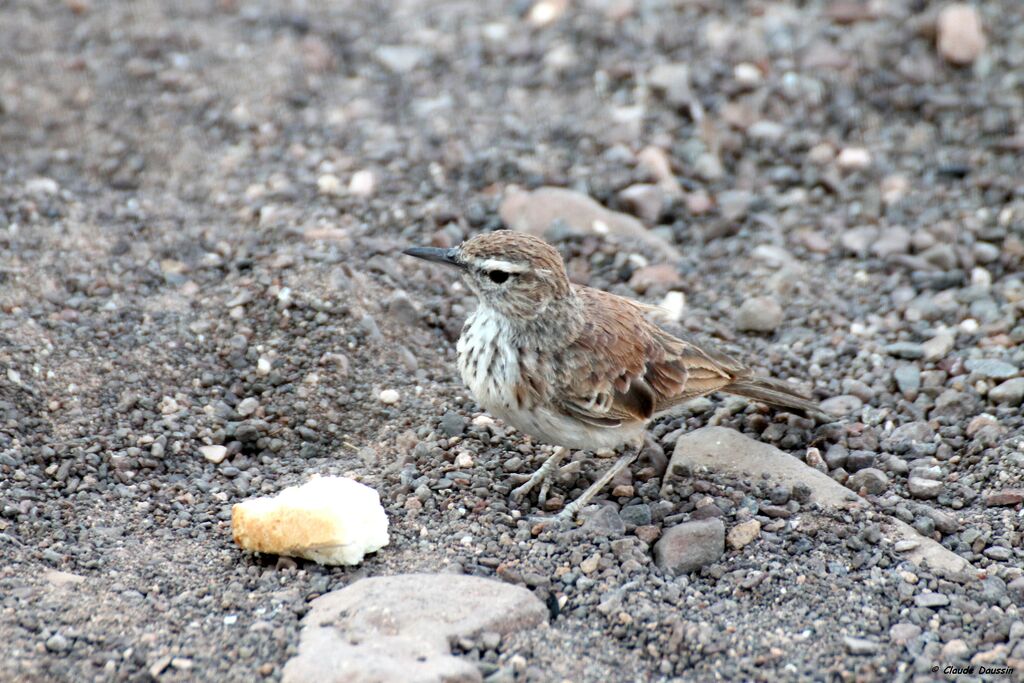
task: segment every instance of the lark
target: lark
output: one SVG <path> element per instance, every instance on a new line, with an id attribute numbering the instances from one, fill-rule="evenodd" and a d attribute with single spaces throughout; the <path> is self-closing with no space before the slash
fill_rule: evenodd
<path id="1" fill-rule="evenodd" d="M 818 405 L 787 382 L 755 375 L 750 367 L 728 355 L 693 340 L 672 335 L 647 319 L 654 307 L 599 290 L 570 283 L 561 256 L 555 248 L 537 237 L 509 230 L 478 235 L 453 248 L 413 247 L 403 253 L 454 268 L 480 303 L 466 322 L 457 345 L 458 364 L 462 379 L 480 406 L 533 439 L 556 447 L 554 454 L 523 484 L 511 493 L 518 500 L 543 481 L 540 498 L 548 492 L 547 478 L 572 449 L 626 448 L 612 467 L 556 516 L 568 521 L 638 456 L 646 425 L 689 400 L 717 391 L 739 395 L 804 414 L 819 414 Z"/>

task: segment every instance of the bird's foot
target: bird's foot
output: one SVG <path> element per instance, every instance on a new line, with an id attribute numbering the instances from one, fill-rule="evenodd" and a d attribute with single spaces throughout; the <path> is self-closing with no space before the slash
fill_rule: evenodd
<path id="1" fill-rule="evenodd" d="M 560 447 L 547 459 L 539 469 L 534 472 L 526 482 L 511 491 L 510 496 L 513 500 L 517 502 L 523 498 L 534 488 L 539 484 L 543 484 L 539 493 L 539 503 L 542 504 L 546 499 L 550 486 L 549 477 L 554 469 L 568 453 L 568 449 Z"/>

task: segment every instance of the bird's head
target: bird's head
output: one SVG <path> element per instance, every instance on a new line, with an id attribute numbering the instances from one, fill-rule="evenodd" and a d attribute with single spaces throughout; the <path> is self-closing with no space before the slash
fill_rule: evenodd
<path id="1" fill-rule="evenodd" d="M 571 296 L 571 289 L 561 256 L 556 249 L 539 238 L 524 233 L 502 230 L 476 236 L 453 248 L 416 247 L 404 250 L 404 254 L 458 268 L 466 285 L 480 298 L 481 302 L 513 320 L 532 320 L 542 313 L 551 303 Z"/>

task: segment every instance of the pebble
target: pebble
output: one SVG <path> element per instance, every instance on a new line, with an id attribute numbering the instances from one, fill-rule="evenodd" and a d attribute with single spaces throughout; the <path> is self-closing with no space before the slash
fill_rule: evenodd
<path id="1" fill-rule="evenodd" d="M 950 641 L 943 646 L 941 650 L 941 656 L 944 661 L 961 660 L 965 660 L 970 652 L 969 648 L 964 640 L 958 638 Z"/>
<path id="2" fill-rule="evenodd" d="M 878 651 L 879 645 L 876 641 L 848 636 L 844 638 L 844 643 L 849 653 L 855 655 L 866 655 L 873 654 Z"/>
<path id="3" fill-rule="evenodd" d="M 745 88 L 751 89 L 760 85 L 763 79 L 762 73 L 760 68 L 754 64 L 747 62 L 741 62 L 734 67 L 733 75 L 736 83 Z"/>
<path id="4" fill-rule="evenodd" d="M 938 15 L 936 28 L 938 53 L 949 63 L 959 66 L 968 66 L 980 57 L 986 48 L 987 42 L 979 13 L 975 7 L 966 3 L 956 3 L 944 7 Z"/>
<path id="5" fill-rule="evenodd" d="M 891 641 L 897 644 L 905 644 L 921 635 L 922 631 L 921 627 L 915 624 L 905 622 L 901 622 L 890 627 L 889 633 Z"/>
<path id="6" fill-rule="evenodd" d="M 462 415 L 454 411 L 448 411 L 441 419 L 439 425 L 442 433 L 448 437 L 453 437 L 462 435 L 465 431 L 467 424 L 466 418 Z"/>
<path id="7" fill-rule="evenodd" d="M 847 486 L 853 490 L 859 492 L 862 488 L 868 495 L 877 495 L 882 493 L 888 488 L 889 482 L 888 477 L 881 470 L 871 467 L 856 471 L 847 481 Z"/>
<path id="8" fill-rule="evenodd" d="M 365 198 L 374 194 L 376 187 L 376 178 L 374 173 L 369 170 L 360 170 L 353 174 L 350 180 L 348 188 L 349 192 L 355 196 Z"/>
<path id="9" fill-rule="evenodd" d="M 761 523 L 756 519 L 751 519 L 735 525 L 729 531 L 726 540 L 730 547 L 735 550 L 741 549 L 753 541 L 760 535 L 761 529 Z"/>
<path id="10" fill-rule="evenodd" d="M 243 417 L 248 417 L 254 414 L 258 409 L 260 405 L 258 400 L 252 397 L 248 397 L 239 402 L 236 408 L 236 412 Z"/>
<path id="11" fill-rule="evenodd" d="M 911 476 L 908 481 L 908 490 L 913 498 L 926 499 L 936 498 L 942 490 L 944 485 L 941 481 Z"/>
<path id="12" fill-rule="evenodd" d="M 893 356 L 909 360 L 918 360 L 924 358 L 925 354 L 925 350 L 922 344 L 907 342 L 897 342 L 887 345 L 884 349 L 887 354 Z"/>
<path id="13" fill-rule="evenodd" d="M 65 652 L 71 648 L 71 643 L 66 637 L 59 633 L 56 633 L 48 638 L 45 643 L 46 649 L 52 652 L 57 653 Z"/>
<path id="14" fill-rule="evenodd" d="M 970 359 L 965 362 L 964 366 L 967 370 L 984 378 L 999 380 L 1005 380 L 1015 377 L 1019 372 L 1019 368 L 1013 364 L 998 360 L 986 359 Z"/>
<path id="15" fill-rule="evenodd" d="M 686 522 L 666 530 L 660 540 L 655 544 L 654 551 L 655 562 L 663 570 L 672 574 L 686 573 L 697 570 L 717 561 L 724 554 L 725 534 L 724 524 L 720 518 L 714 517 L 708 519 Z"/>
<path id="16" fill-rule="evenodd" d="M 953 349 L 955 342 L 955 338 L 952 332 L 944 331 L 936 335 L 932 338 L 920 345 L 922 349 L 922 358 L 927 361 L 934 361 L 939 360 L 947 356 Z"/>
<path id="17" fill-rule="evenodd" d="M 364 578 L 314 599 L 301 631 L 298 652 L 284 667 L 283 681 L 353 680 L 402 681 L 481 680 L 475 663 L 453 655 L 449 644 L 464 638 L 476 640 L 482 633 L 511 634 L 546 623 L 549 613 L 545 604 L 526 588 L 484 578 L 450 573 L 414 574 Z M 339 679 L 339 661 L 344 663 L 344 676 Z"/>
<path id="18" fill-rule="evenodd" d="M 990 507 L 999 506 L 1015 506 L 1024 502 L 1024 489 L 1005 489 L 1000 491 L 988 493 L 984 499 L 985 505 Z"/>
<path id="19" fill-rule="evenodd" d="M 839 395 L 823 400 L 820 404 L 821 409 L 828 414 L 838 417 L 846 416 L 854 413 L 860 410 L 863 406 L 863 401 L 855 395 Z"/>
<path id="20" fill-rule="evenodd" d="M 204 446 L 200 446 L 198 449 L 203 457 L 209 462 L 215 464 L 220 464 L 225 460 L 228 451 L 226 447 L 222 445 L 206 445 Z"/>
<path id="21" fill-rule="evenodd" d="M 342 185 L 340 180 L 335 174 L 323 174 L 317 178 L 317 189 L 320 194 L 330 196 L 335 196 L 341 194 Z"/>
<path id="22" fill-rule="evenodd" d="M 863 170 L 869 168 L 872 163 L 872 158 L 870 153 L 867 149 L 859 147 L 848 147 L 841 150 L 839 154 L 836 158 L 836 164 L 841 170 L 850 171 Z"/>
<path id="23" fill-rule="evenodd" d="M 774 299 L 770 297 L 754 297 L 744 301 L 737 312 L 736 321 L 736 328 L 742 331 L 771 332 L 778 328 L 783 319 L 783 311 L 781 305 Z"/>
<path id="24" fill-rule="evenodd" d="M 430 54 L 427 50 L 421 47 L 410 45 L 381 45 L 376 48 L 373 53 L 376 60 L 393 73 L 399 75 L 407 74 L 422 64 L 429 58 Z"/>
<path id="25" fill-rule="evenodd" d="M 379 401 L 387 405 L 392 405 L 397 403 L 400 399 L 400 395 L 398 391 L 393 389 L 385 389 L 380 392 L 378 396 Z"/>
<path id="26" fill-rule="evenodd" d="M 950 597 L 940 593 L 929 592 L 917 595 L 914 600 L 915 604 L 920 607 L 933 608 L 943 607 L 950 604 Z"/>
<path id="27" fill-rule="evenodd" d="M 921 374 L 920 369 L 916 366 L 907 364 L 901 366 L 894 371 L 894 378 L 898 388 L 902 394 L 910 400 L 916 398 L 921 386 Z"/>

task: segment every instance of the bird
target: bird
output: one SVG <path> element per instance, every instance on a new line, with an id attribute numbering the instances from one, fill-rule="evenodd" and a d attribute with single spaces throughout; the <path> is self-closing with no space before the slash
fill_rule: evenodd
<path id="1" fill-rule="evenodd" d="M 560 252 L 537 236 L 509 230 L 500 230 L 475 236 L 452 248 L 411 246 L 403 254 L 451 267 L 478 300 L 477 309 L 466 319 L 457 343 L 458 369 L 465 384 L 481 408 L 534 439 L 556 447 L 554 452 L 526 482 L 512 491 L 512 499 L 520 499 L 541 483 L 541 504 L 548 489 L 548 476 L 572 450 L 623 449 L 623 455 L 592 485 L 554 517 L 561 521 L 569 520 L 637 457 L 648 424 L 690 400 L 716 391 L 738 395 L 805 415 L 821 415 L 819 405 L 786 381 L 756 375 L 751 366 L 694 339 L 671 334 L 648 319 L 656 307 L 590 287 L 570 283 Z"/>

